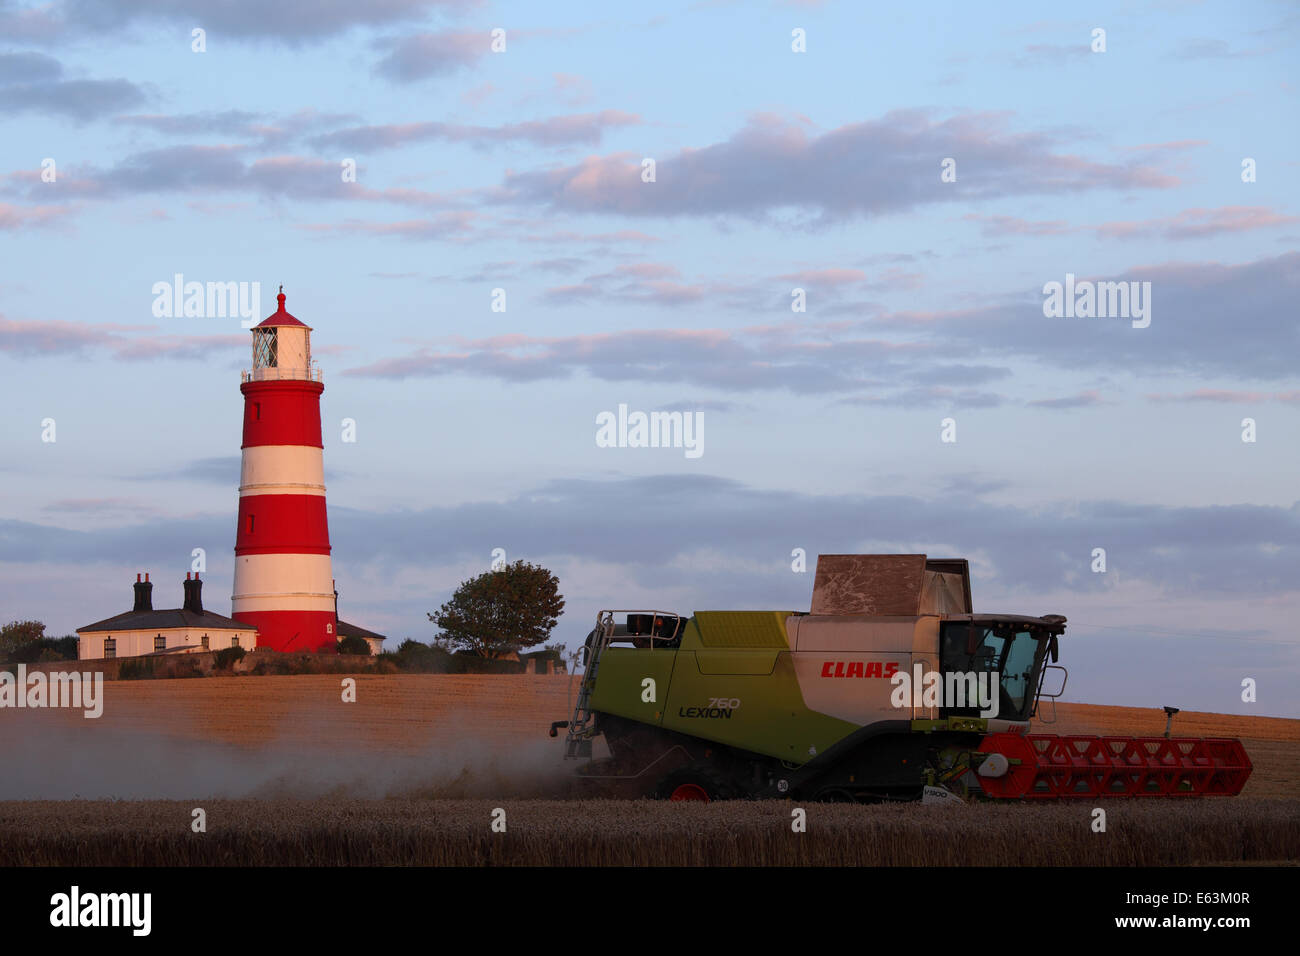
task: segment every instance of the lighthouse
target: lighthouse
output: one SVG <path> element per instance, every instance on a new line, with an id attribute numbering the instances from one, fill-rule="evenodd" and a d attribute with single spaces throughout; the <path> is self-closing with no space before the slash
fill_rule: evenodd
<path id="1" fill-rule="evenodd" d="M 336 598 L 333 585 L 323 472 L 323 450 L 319 403 L 323 388 L 321 372 L 311 363 L 310 327 L 287 312 L 281 286 L 277 312 L 252 329 L 252 369 L 243 372 L 240 389 L 244 398 L 242 457 L 231 616 L 258 628 L 258 645 L 284 651 L 336 650 Z"/>

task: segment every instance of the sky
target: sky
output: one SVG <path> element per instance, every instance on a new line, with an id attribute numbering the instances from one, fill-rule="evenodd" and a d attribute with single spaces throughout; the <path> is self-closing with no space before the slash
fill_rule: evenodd
<path id="1" fill-rule="evenodd" d="M 1300 534 L 1296 293 L 1300 290 L 1300 8 L 1275 2 L 871 5 L 845 2 L 504 5 L 470 0 L 231 0 L 220 5 L 189 0 L 0 0 L 0 610 L 2 620 L 41 619 L 56 636 L 129 608 L 136 572 L 151 571 L 156 607 L 178 606 L 195 547 L 205 551 L 205 606 L 229 614 L 240 450 L 240 371 L 250 365 L 249 323 L 236 314 L 160 315 L 158 285 L 238 282 L 269 316 L 282 282 L 290 312 L 310 325 L 320 368 L 331 540 L 343 618 L 399 641 L 434 637 L 427 615 L 501 552 L 552 569 L 567 603 L 554 639 L 579 647 L 600 608 L 808 610 L 817 553 L 894 552 L 970 558 L 976 611 L 1066 615 L 1067 700 L 1300 717 Z M 675 411 L 701 424 L 696 449 L 602 444 L 596 420 L 618 410 Z M 1048 307 L 1050 283 L 1122 283 L 1145 314 L 1058 315 Z"/>

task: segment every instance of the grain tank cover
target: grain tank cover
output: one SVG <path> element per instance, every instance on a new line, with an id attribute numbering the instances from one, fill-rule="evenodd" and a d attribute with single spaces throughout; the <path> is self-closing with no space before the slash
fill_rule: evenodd
<path id="1" fill-rule="evenodd" d="M 926 555 L 819 555 L 811 607 L 812 615 L 915 616 L 919 615 L 972 613 L 968 562 L 964 559 L 928 559 Z"/>

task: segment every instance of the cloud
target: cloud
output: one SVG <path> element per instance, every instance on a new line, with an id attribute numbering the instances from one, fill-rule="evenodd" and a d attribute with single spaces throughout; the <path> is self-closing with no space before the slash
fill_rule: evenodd
<path id="1" fill-rule="evenodd" d="M 604 381 L 678 382 L 695 386 L 704 380 L 711 388 L 740 392 L 779 389 L 805 394 L 824 394 L 860 390 L 872 380 L 899 372 L 899 363 L 930 347 L 859 338 L 827 342 L 824 329 L 797 324 L 737 330 L 647 329 L 585 335 L 547 337 L 511 335 L 459 342 L 443 352 L 428 348 L 343 371 L 345 376 L 394 380 L 455 374 L 466 374 L 512 381 L 564 380 L 579 372 Z"/>
<path id="2" fill-rule="evenodd" d="M 245 135 L 251 133 L 254 124 L 263 118 L 264 114 L 232 109 L 223 111 L 204 111 L 186 114 L 139 114 L 118 116 L 113 119 L 115 123 L 145 128 L 168 135 L 214 134 L 219 135 Z"/>
<path id="3" fill-rule="evenodd" d="M 121 497 L 65 499 L 52 502 L 44 506 L 42 510 L 49 513 L 65 515 L 81 515 L 99 518 L 113 518 L 119 520 L 125 517 L 135 520 L 160 517 L 164 514 L 157 504 Z"/>
<path id="4" fill-rule="evenodd" d="M 319 233 L 358 236 L 393 237 L 412 240 L 434 240 L 463 238 L 472 233 L 474 222 L 479 218 L 478 214 L 466 211 L 452 211 L 432 215 L 426 219 L 389 222 L 368 222 L 351 219 L 340 223 L 318 223 L 305 225 L 300 228 Z"/>
<path id="5" fill-rule="evenodd" d="M 908 408 L 951 407 L 982 408 L 997 407 L 1006 403 L 1006 397 L 995 393 L 982 392 L 969 388 L 956 389 L 945 386 L 932 385 L 907 389 L 888 395 L 854 396 L 840 399 L 838 404 L 865 406 L 895 406 Z"/>
<path id="6" fill-rule="evenodd" d="M 1063 220 L 1041 221 L 1030 221 L 1011 216 L 967 214 L 962 219 L 982 224 L 982 234 L 987 237 L 1020 236 L 1050 236 L 1066 234 L 1074 230 Z"/>
<path id="7" fill-rule="evenodd" d="M 319 149 L 339 149 L 364 152 L 395 148 L 416 142 L 437 141 L 468 144 L 480 148 L 510 142 L 524 142 L 539 146 L 597 145 L 609 128 L 637 125 L 642 122 L 638 115 L 611 109 L 593 113 L 557 116 L 542 120 L 512 123 L 494 127 L 432 122 L 367 126 L 338 130 L 315 137 L 311 143 Z"/>
<path id="8" fill-rule="evenodd" d="M 581 283 L 547 288 L 541 299 L 552 306 L 601 300 L 664 306 L 670 307 L 702 302 L 710 297 L 728 301 L 731 308 L 741 307 L 752 301 L 752 290 L 723 282 L 683 282 L 676 267 L 665 263 L 642 262 L 619 265 L 609 272 L 587 276 Z"/>
<path id="9" fill-rule="evenodd" d="M 1016 67 L 1048 66 L 1060 66 L 1071 61 L 1079 61 L 1092 55 L 1090 35 L 1074 44 L 1036 44 L 1024 46 L 1021 54 L 1012 59 Z"/>
<path id="10" fill-rule="evenodd" d="M 1139 144 L 1129 147 L 1125 147 L 1126 151 L 1155 153 L 1153 152 L 1181 152 L 1209 145 L 1209 141 L 1201 139 L 1190 139 L 1186 140 L 1170 141 L 1159 143 L 1149 143 Z"/>
<path id="11" fill-rule="evenodd" d="M 428 541 L 438 541 L 442 561 L 482 556 L 487 541 L 514 554 L 558 556 L 616 567 L 640 580 L 637 586 L 664 589 L 690 585 L 700 598 L 732 597 L 742 606 L 806 606 L 808 583 L 789 573 L 788 554 L 796 544 L 812 554 L 869 551 L 917 552 L 942 542 L 958 555 L 980 554 L 984 586 L 1028 596 L 1064 588 L 1102 596 L 1116 573 L 1174 594 L 1279 596 L 1298 592 L 1290 569 L 1300 565 L 1300 503 L 1287 507 L 1248 505 L 1171 507 L 1100 500 L 1074 503 L 1068 508 L 1042 509 L 992 503 L 978 495 L 989 488 L 968 482 L 934 498 L 911 495 L 819 495 L 761 488 L 714 476 L 677 474 L 606 480 L 569 479 L 545 482 L 510 500 L 378 513 L 331 506 L 331 544 L 353 567 L 372 562 L 381 569 L 421 566 L 429 561 Z M 197 542 L 229 540 L 229 514 L 152 521 L 93 531 L 72 531 L 25 521 L 0 520 L 0 561 L 43 562 L 146 561 Z M 1105 541 L 1113 574 L 1088 574 L 1091 548 Z M 691 559 L 703 542 L 712 542 L 719 559 L 704 567 Z M 771 568 L 770 576 L 732 572 L 756 564 Z M 612 520 L 621 533 L 607 533 Z M 1052 610 L 1030 607 L 1024 614 Z"/>
<path id="12" fill-rule="evenodd" d="M 136 480 L 161 481 L 190 480 L 233 487 L 238 485 L 240 477 L 241 460 L 238 455 L 196 459 L 171 470 L 143 473 L 127 476 Z"/>
<path id="13" fill-rule="evenodd" d="M 671 412 L 677 411 L 682 412 L 712 411 L 719 412 L 730 412 L 744 410 L 752 410 L 752 406 L 729 401 L 709 400 L 693 400 L 691 401 L 680 401 L 659 406 L 656 410 Z"/>
<path id="14" fill-rule="evenodd" d="M 45 4 L 35 7 L 17 7 L 12 0 L 0 0 L 0 35 L 13 42 L 51 43 L 61 37 L 65 30 L 65 24 L 53 4 Z"/>
<path id="15" fill-rule="evenodd" d="M 1095 228 L 1101 238 L 1118 238 L 1122 239 L 1147 238 L 1158 235 L 1171 240 L 1196 239 L 1268 228 L 1300 222 L 1300 217 L 1283 215 L 1261 206 L 1227 206 L 1214 209 L 1198 208 L 1185 210 L 1173 216 L 1139 221 L 1121 221 L 1105 223 Z"/>
<path id="16" fill-rule="evenodd" d="M 146 100 L 144 92 L 134 84 L 124 79 L 63 79 L 63 69 L 58 60 L 43 54 L 26 52 L 0 54 L 0 116 L 34 112 L 62 115 L 83 123 L 123 109 L 135 108 Z"/>
<path id="17" fill-rule="evenodd" d="M 82 356 L 106 353 L 119 360 L 138 361 L 166 358 L 211 360 L 214 353 L 222 349 L 247 346 L 247 335 L 190 336 L 158 333 L 156 326 L 144 325 L 94 324 L 55 320 L 11 320 L 0 316 L 0 352 L 25 357 L 46 357 L 59 355 Z M 147 333 L 134 336 L 128 333 Z"/>
<path id="18" fill-rule="evenodd" d="M 1196 38 L 1183 41 L 1173 55 L 1176 58 L 1186 60 L 1208 60 L 1249 58 L 1264 55 L 1271 51 L 1261 48 L 1233 51 L 1226 40 L 1216 38 Z"/>
<path id="19" fill-rule="evenodd" d="M 589 275 L 580 282 L 548 288 L 542 295 L 542 302 L 557 306 L 602 301 L 621 304 L 640 304 L 666 306 L 712 303 L 718 308 L 747 313 L 782 311 L 790 307 L 794 287 L 814 295 L 819 312 L 824 315 L 859 314 L 865 306 L 860 302 L 845 302 L 845 292 L 882 292 L 915 290 L 923 284 L 923 275 L 891 267 L 875 274 L 848 268 L 809 269 L 742 283 L 723 280 L 685 280 L 675 266 L 663 263 L 641 262 L 621 264 L 606 272 Z"/>
<path id="20" fill-rule="evenodd" d="M 1104 403 L 1098 390 L 1086 390 L 1076 395 L 1050 399 L 1032 400 L 1026 403 L 1031 407 L 1054 409 L 1067 409 L 1096 406 Z"/>
<path id="21" fill-rule="evenodd" d="M 556 257 L 548 259 L 538 260 L 532 263 L 532 268 L 541 271 L 568 274 L 579 270 L 586 264 L 586 260 L 578 257 Z"/>
<path id="22" fill-rule="evenodd" d="M 916 380 L 927 381 L 939 381 L 967 386 L 985 384 L 989 382 L 1010 377 L 1013 373 L 1010 368 L 999 366 L 979 366 L 962 364 L 928 366 L 911 372 L 908 377 Z"/>
<path id="23" fill-rule="evenodd" d="M 1276 227 L 1300 222 L 1300 217 L 1285 215 L 1260 206 L 1226 206 L 1215 209 L 1199 208 L 1185 210 L 1172 216 L 1136 221 L 1113 221 L 1094 226 L 1084 225 L 1071 226 L 1066 220 L 1031 221 L 1012 216 L 969 214 L 962 217 L 965 221 L 982 223 L 982 235 L 989 237 L 1021 236 L 1040 237 L 1090 232 L 1102 239 L 1146 239 L 1157 237 L 1174 240 L 1196 239 Z"/>
<path id="24" fill-rule="evenodd" d="M 376 72 L 395 82 L 408 83 L 436 76 L 447 76 L 468 68 L 490 52 L 491 37 L 488 30 L 473 32 L 455 32 L 422 33 L 377 41 L 376 46 L 389 52 L 376 65 Z"/>
<path id="25" fill-rule="evenodd" d="M 790 281 L 807 285 L 833 285 L 854 284 L 864 282 L 867 278 L 866 273 L 859 269 L 839 268 L 824 268 L 826 269 L 805 270 L 776 276 L 783 281 Z"/>
<path id="26" fill-rule="evenodd" d="M 1300 391 L 1291 391 L 1274 393 L 1234 390 L 1202 388 L 1180 394 L 1169 394 L 1153 393 L 1146 396 L 1149 401 L 1157 403 L 1214 403 L 1237 404 L 1256 404 L 1268 401 L 1278 401 L 1286 403 L 1300 402 Z"/>
<path id="27" fill-rule="evenodd" d="M 372 189 L 357 182 L 343 182 L 340 162 L 289 155 L 267 156 L 248 162 L 244 160 L 245 146 L 218 144 L 174 146 L 131 154 L 109 169 L 86 167 L 60 171 L 59 190 L 52 198 L 108 200 L 124 196 L 167 193 L 241 192 L 294 200 L 328 200 L 390 203 L 411 207 L 449 207 L 460 203 L 451 197 L 405 188 Z M 43 195 L 37 176 L 11 176 L 15 181 L 28 183 L 27 196 Z"/>
<path id="28" fill-rule="evenodd" d="M 65 32 L 102 34 L 120 31 L 137 22 L 162 22 L 189 28 L 200 27 L 212 35 L 254 40 L 275 40 L 294 47 L 334 36 L 358 27 L 382 27 L 423 20 L 431 13 L 456 13 L 477 5 L 476 0 L 368 0 L 362 4 L 346 0 L 282 0 L 269 4 L 261 0 L 226 0 L 215 4 L 207 0 L 68 0 L 51 4 L 47 18 Z"/>
<path id="29" fill-rule="evenodd" d="M 0 231 L 17 231 L 24 228 L 35 227 L 43 227 L 55 224 L 69 215 L 71 211 L 68 207 L 44 206 L 34 206 L 24 207 L 0 202 Z"/>
<path id="30" fill-rule="evenodd" d="M 844 220 L 907 211 L 925 204 L 1040 194 L 1075 194 L 1097 189 L 1162 189 L 1176 185 L 1179 180 L 1155 169 L 1131 163 L 1109 164 L 1052 151 L 1053 141 L 1045 135 L 1009 132 L 1003 114 L 964 114 L 942 121 L 931 120 L 922 110 L 894 111 L 878 120 L 846 125 L 824 133 L 812 133 L 801 123 L 770 116 L 755 117 L 729 140 L 657 158 L 656 182 L 642 182 L 641 156 L 622 154 L 590 157 L 574 165 L 510 174 L 492 196 L 495 201 L 584 213 L 606 213 L 640 217 L 731 216 L 759 219 L 793 211 L 813 221 Z M 940 183 L 938 162 L 945 157 L 959 158 L 957 182 Z"/>
<path id="31" fill-rule="evenodd" d="M 941 312 L 901 312 L 873 315 L 861 327 L 878 334 L 890 328 L 931 336 L 955 348 L 967 347 L 971 356 L 996 356 L 1000 362 L 1017 355 L 1072 369 L 1127 370 L 1144 376 L 1154 371 L 1198 375 L 1226 375 L 1253 382 L 1295 377 L 1293 357 L 1300 349 L 1300 328 L 1279 318 L 1292 314 L 1300 278 L 1300 251 L 1283 255 L 1235 265 L 1218 262 L 1182 262 L 1140 267 L 1112 276 L 1077 276 L 1079 280 L 1151 282 L 1151 324 L 1145 329 L 1132 328 L 1130 320 L 1121 318 L 1048 318 L 1043 315 L 1042 285 L 1050 281 L 1063 282 L 1071 264 L 1063 260 L 1058 274 L 1044 276 L 1021 295 L 1008 295 L 992 306 Z"/>
<path id="32" fill-rule="evenodd" d="M 857 315 L 849 321 L 787 322 L 741 328 L 631 330 L 583 336 L 508 336 L 463 340 L 444 352 L 429 348 L 345 371 L 344 375 L 391 379 L 466 374 L 512 381 L 563 379 L 579 374 L 610 381 L 708 381 L 713 388 L 730 391 L 779 388 L 803 394 L 853 394 L 853 404 L 942 404 L 950 401 L 992 407 L 1006 398 L 974 387 L 1007 375 L 1008 362 L 1017 356 L 1071 369 L 1237 376 L 1249 382 L 1293 377 L 1292 358 L 1300 349 L 1296 324 L 1278 321 L 1292 312 L 1300 275 L 1300 252 L 1243 264 L 1181 263 L 1143 267 L 1102 280 L 1152 282 L 1151 326 L 1136 330 L 1126 318 L 1048 318 L 1043 315 L 1042 283 L 1063 280 L 1069 265 L 1026 290 L 1006 294 L 981 307 L 933 312 L 893 311 L 860 303 L 827 306 L 826 313 Z M 543 299 L 551 304 L 574 304 L 610 298 L 661 305 L 707 303 L 738 308 L 763 308 L 762 289 L 753 285 L 638 277 L 634 265 L 590 277 L 582 283 L 548 289 Z M 869 387 L 902 380 L 928 385 L 896 394 L 860 394 Z M 1080 407 L 1087 397 L 1039 401 L 1080 403 L 1039 407 Z M 768 307 L 789 307 L 776 292 Z"/>
<path id="33" fill-rule="evenodd" d="M 20 53 L 0 53 L 0 86 L 18 83 L 31 83 L 57 81 L 62 73 L 62 66 L 58 60 L 45 54 L 30 52 Z"/>
<path id="34" fill-rule="evenodd" d="M 597 243 L 602 244 L 625 243 L 638 243 L 661 242 L 661 238 L 636 230 L 625 229 L 606 233 L 582 233 L 574 231 L 557 231 L 549 233 L 528 234 L 519 237 L 520 241 L 546 243 Z"/>

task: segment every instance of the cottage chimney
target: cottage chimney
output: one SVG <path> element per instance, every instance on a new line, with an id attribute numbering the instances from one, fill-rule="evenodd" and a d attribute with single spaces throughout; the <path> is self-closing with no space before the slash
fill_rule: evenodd
<path id="1" fill-rule="evenodd" d="M 200 615 L 204 613 L 201 600 L 201 589 L 202 583 L 197 573 L 193 573 L 193 579 L 188 572 L 184 585 L 184 610 Z"/>
<path id="2" fill-rule="evenodd" d="M 134 603 L 133 612 L 152 611 L 152 603 L 151 598 L 152 586 L 149 582 L 147 572 L 141 582 L 141 575 L 137 573 L 137 581 L 134 585 Z"/>

